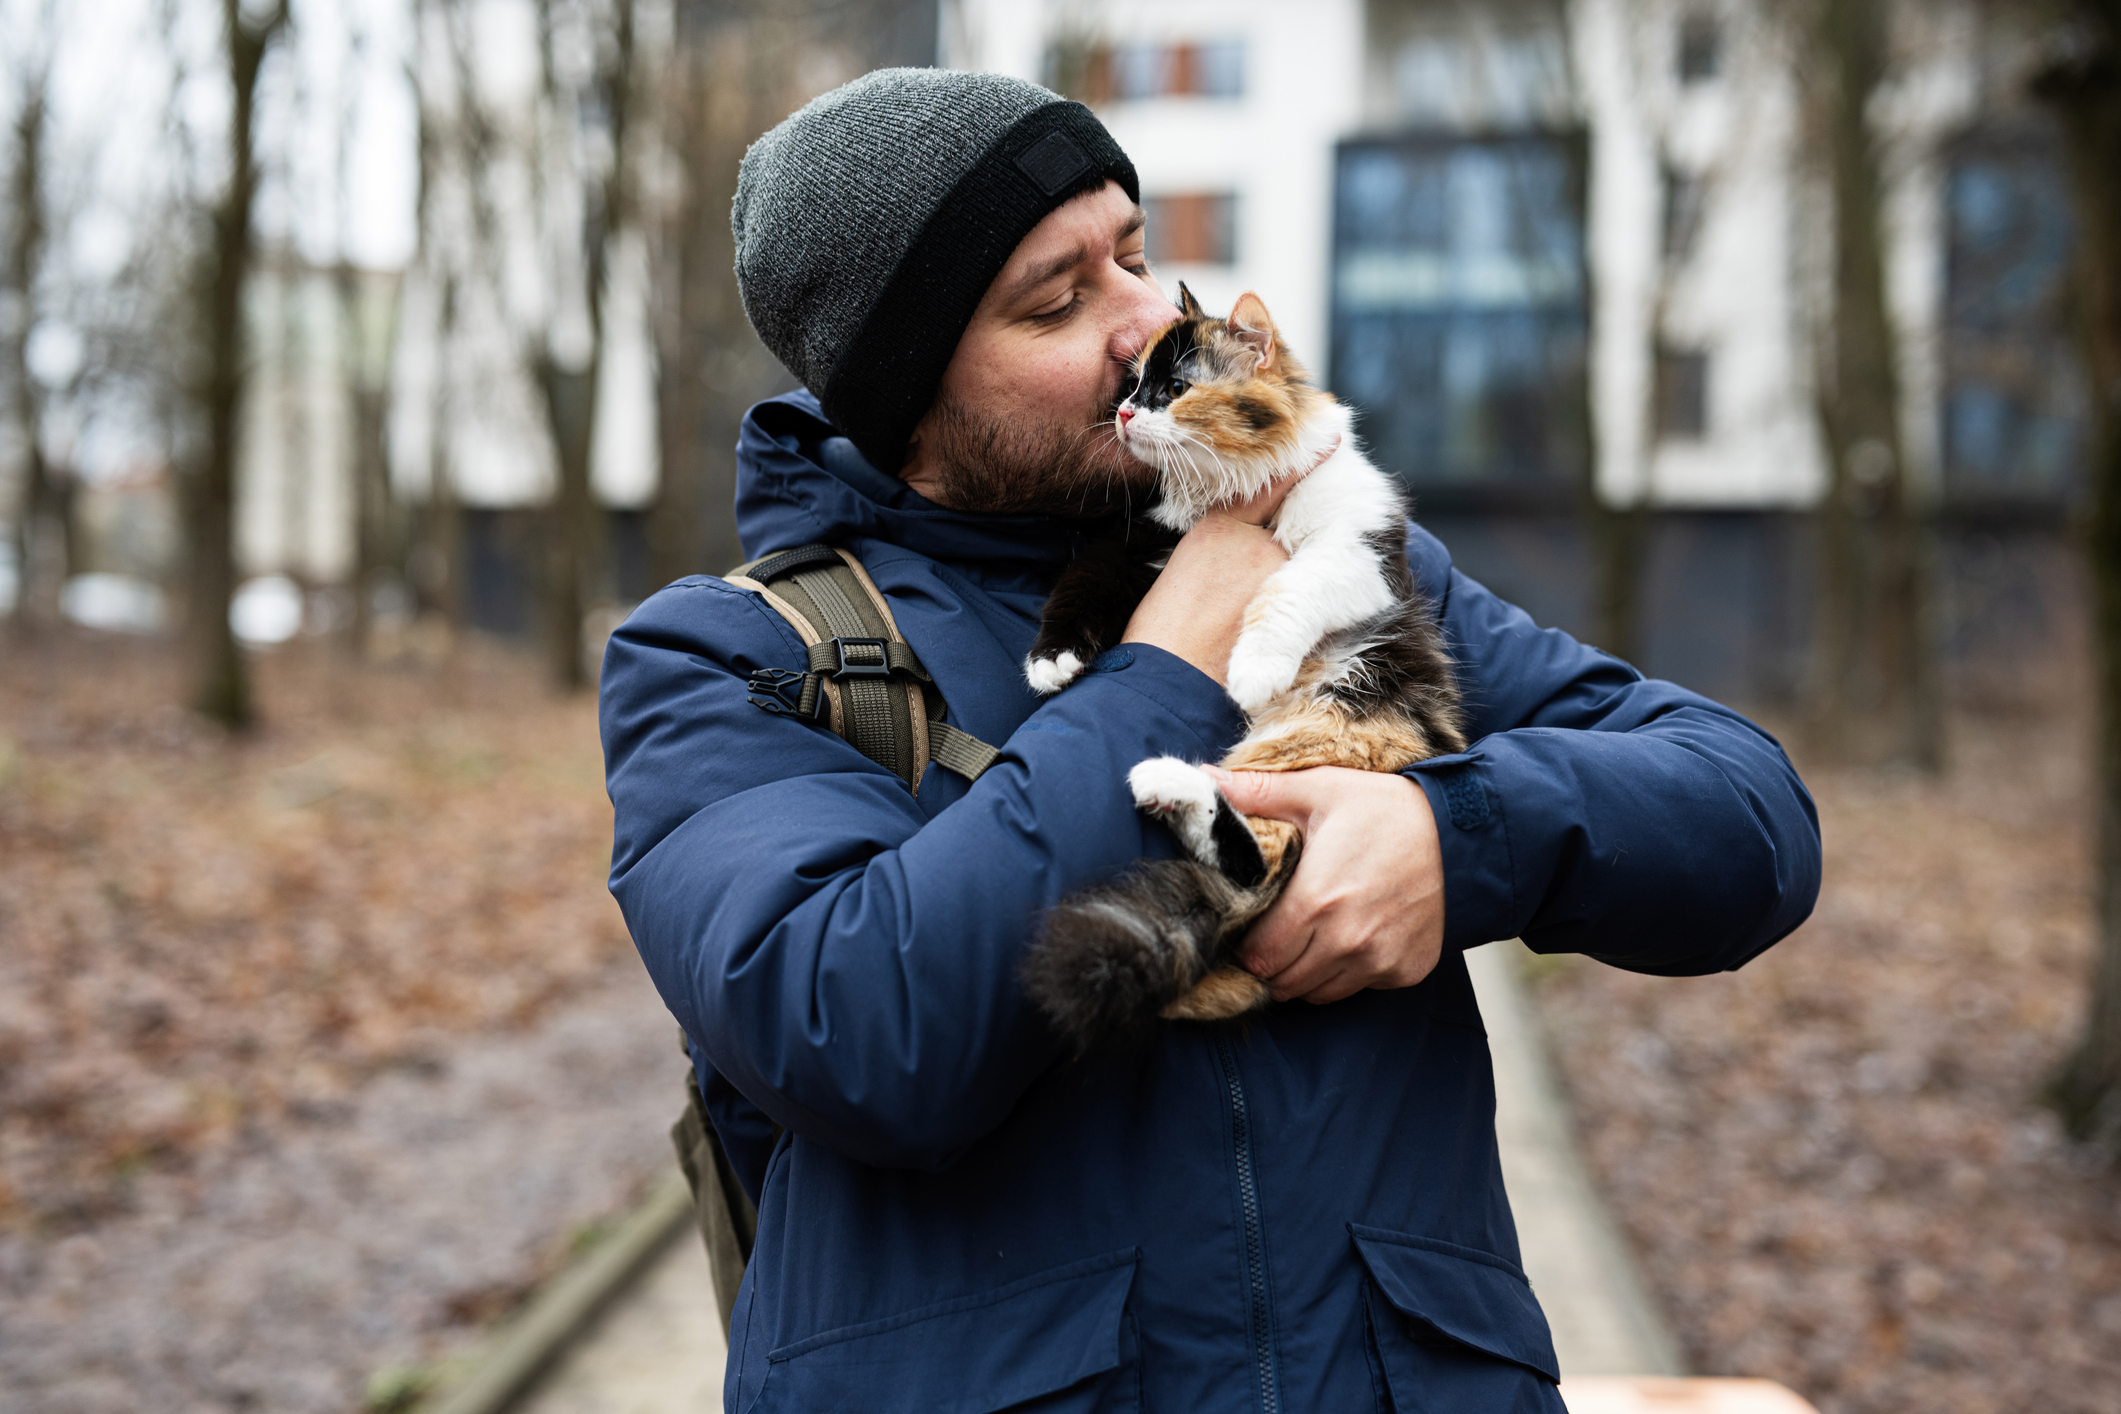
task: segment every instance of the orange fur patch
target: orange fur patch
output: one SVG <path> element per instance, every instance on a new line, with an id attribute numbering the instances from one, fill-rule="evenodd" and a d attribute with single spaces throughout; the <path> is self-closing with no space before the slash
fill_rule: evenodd
<path id="1" fill-rule="evenodd" d="M 1395 772 L 1437 753 L 1420 729 L 1394 713 L 1353 720 L 1337 706 L 1313 701 L 1263 724 L 1219 763 L 1227 770 L 1289 771 L 1321 766 L 1340 766 L 1379 772 Z"/>
<path id="2" fill-rule="evenodd" d="M 1271 998 L 1267 983 L 1235 967 L 1219 967 L 1209 972 L 1194 989 L 1162 1009 L 1160 1015 L 1166 1019 L 1200 1021 L 1229 1020 L 1264 1007 Z"/>

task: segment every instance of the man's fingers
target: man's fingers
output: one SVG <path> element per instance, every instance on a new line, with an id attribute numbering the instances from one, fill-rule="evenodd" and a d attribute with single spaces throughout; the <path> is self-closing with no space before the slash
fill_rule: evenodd
<path id="1" fill-rule="evenodd" d="M 1239 813 L 1303 824 L 1312 806 L 1310 771 L 1278 772 L 1243 771 L 1231 772 L 1210 766 L 1204 768 L 1224 797 Z"/>
<path id="2" fill-rule="evenodd" d="M 1337 946 L 1331 940 L 1332 929 L 1326 919 L 1313 917 L 1306 929 L 1306 947 L 1286 967 L 1268 979 L 1277 1000 L 1307 999 L 1345 973 L 1359 972 L 1366 975 L 1375 968 L 1364 954 Z M 1358 983 L 1348 991 L 1360 989 Z"/>
<path id="3" fill-rule="evenodd" d="M 1274 517 L 1286 495 L 1302 478 L 1303 469 L 1286 473 L 1271 482 L 1261 491 L 1246 501 L 1227 507 L 1224 513 L 1251 524 L 1263 526 Z"/>
<path id="4" fill-rule="evenodd" d="M 1272 983 L 1307 951 L 1312 942 L 1312 921 L 1292 890 L 1284 893 L 1253 926 L 1242 948 L 1240 959 L 1246 970 Z"/>
<path id="5" fill-rule="evenodd" d="M 1315 984 L 1305 991 L 1291 994 L 1287 999 L 1298 1000 L 1315 1005 L 1323 1005 L 1342 1000 L 1364 990 L 1368 985 L 1362 968 L 1351 964 L 1343 964 L 1330 970 Z"/>

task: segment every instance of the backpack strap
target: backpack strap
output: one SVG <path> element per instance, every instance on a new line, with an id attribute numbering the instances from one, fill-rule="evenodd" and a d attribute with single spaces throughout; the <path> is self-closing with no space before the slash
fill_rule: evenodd
<path id="1" fill-rule="evenodd" d="M 899 632 L 884 596 L 851 552 L 810 544 L 747 563 L 724 576 L 728 583 L 755 592 L 791 625 L 807 649 L 806 672 L 766 669 L 751 675 L 749 701 L 765 710 L 824 721 L 865 756 L 895 772 L 916 794 L 923 770 L 930 761 L 973 781 L 999 757 L 997 749 L 940 720 L 947 709 L 927 670 Z"/>

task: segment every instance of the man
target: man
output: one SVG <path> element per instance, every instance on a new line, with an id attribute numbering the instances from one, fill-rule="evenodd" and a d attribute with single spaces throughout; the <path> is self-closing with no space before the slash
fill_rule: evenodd
<path id="1" fill-rule="evenodd" d="M 1042 702 L 1021 677 L 1045 594 L 1088 526 L 1151 478 L 1100 431 L 1129 360 L 1175 313 L 1146 263 L 1134 168 L 1088 111 L 1029 84 L 990 76 L 903 70 L 871 74 L 807 106 L 747 154 L 735 206 L 739 280 L 753 325 L 809 389 L 753 408 L 739 447 L 738 523 L 750 554 L 828 541 L 860 557 L 947 703 L 949 722 L 1003 751 L 976 783 L 931 768 L 914 791 L 823 727 L 747 703 L 749 674 L 804 664 L 799 638 L 760 598 L 712 577 L 686 579 L 650 599 L 613 638 L 603 674 L 603 730 L 617 827 L 612 886 L 660 992 L 687 1031 L 714 1126 L 759 1214 L 756 1246 L 732 1316 L 729 1410 L 1559 1410 L 1552 1343 L 1524 1277 L 1496 1158 L 1490 1064 L 1462 950 L 1512 936 L 1645 972 L 1682 976 L 1738 966 L 1801 923 L 1817 893 L 1820 842 L 1810 801 L 1779 747 L 1740 716 L 1533 623 L 1454 569 L 1441 543 L 1415 530 L 1411 563 L 1443 620 L 1461 675 L 1473 748 L 1393 775 L 1329 770 L 1230 781 L 1235 804 L 1302 825 L 1307 849 L 1289 892 L 1249 938 L 1244 959 L 1281 1001 L 1243 1030 L 1168 1024 L 1144 1052 L 1071 1061 L 1022 996 L 1018 968 L 1044 908 L 1174 842 L 1133 810 L 1124 775 L 1150 755 L 1215 761 L 1243 729 L 1220 683 L 1245 602 L 1282 557 L 1263 528 L 1274 493 L 1187 534 L 1117 648 L 1067 691 Z"/>

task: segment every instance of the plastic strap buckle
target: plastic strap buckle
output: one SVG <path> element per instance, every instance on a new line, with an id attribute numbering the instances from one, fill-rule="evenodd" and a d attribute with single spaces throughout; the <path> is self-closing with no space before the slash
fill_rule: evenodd
<path id="1" fill-rule="evenodd" d="M 838 637 L 829 641 L 836 654 L 836 664 L 827 674 L 836 680 L 861 679 L 888 680 L 893 672 L 889 650 L 889 640 L 882 638 Z"/>
<path id="2" fill-rule="evenodd" d="M 774 714 L 795 716 L 813 720 L 823 716 L 828 708 L 827 699 L 812 686 L 816 675 L 775 668 L 765 668 L 752 673 L 747 683 L 748 700 L 751 704 Z M 805 710 L 805 698 L 810 702 L 810 710 Z"/>

